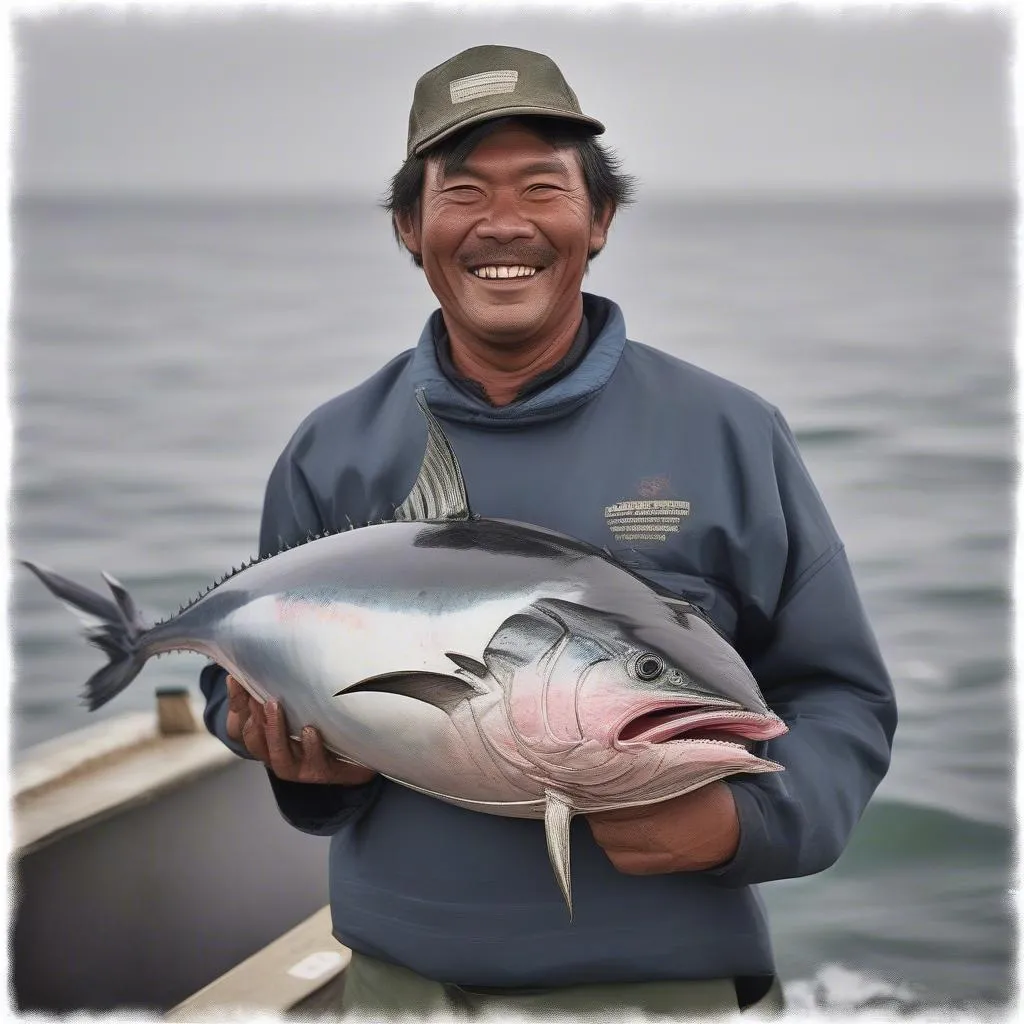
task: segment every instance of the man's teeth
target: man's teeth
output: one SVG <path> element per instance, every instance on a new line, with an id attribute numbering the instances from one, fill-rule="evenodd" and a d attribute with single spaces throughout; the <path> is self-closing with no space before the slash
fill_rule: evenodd
<path id="1" fill-rule="evenodd" d="M 536 268 L 524 266 L 512 266 L 499 265 L 475 268 L 472 272 L 476 277 L 493 279 L 506 278 L 529 277 L 536 273 Z"/>

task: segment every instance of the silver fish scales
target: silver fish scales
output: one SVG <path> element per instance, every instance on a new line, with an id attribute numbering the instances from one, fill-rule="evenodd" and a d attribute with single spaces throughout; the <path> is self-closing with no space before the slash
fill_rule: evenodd
<path id="1" fill-rule="evenodd" d="M 259 700 L 278 699 L 290 724 L 317 726 L 330 750 L 415 790 L 468 809 L 514 817 L 543 818 L 551 863 L 571 914 L 569 824 L 574 814 L 650 804 L 675 797 L 735 773 L 777 771 L 782 767 L 754 753 L 754 745 L 785 733 L 786 725 L 769 709 L 743 660 L 694 605 L 649 584 L 597 548 L 536 526 L 473 516 L 455 454 L 419 391 L 416 396 L 427 422 L 427 448 L 417 482 L 391 522 L 326 536 L 245 566 L 169 619 L 147 626 L 122 584 L 105 575 L 113 601 L 36 564 L 24 563 L 85 622 L 85 636 L 111 658 L 86 684 L 86 701 L 96 709 L 126 687 L 152 656 L 170 651 L 197 651 L 226 668 Z"/>

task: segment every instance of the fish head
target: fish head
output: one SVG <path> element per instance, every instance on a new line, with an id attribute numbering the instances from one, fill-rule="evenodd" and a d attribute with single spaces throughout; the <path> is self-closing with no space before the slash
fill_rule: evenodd
<path id="1" fill-rule="evenodd" d="M 669 622 L 636 628 L 601 611 L 556 599 L 536 601 L 527 616 L 517 616 L 513 634 L 490 648 L 491 663 L 504 655 L 515 677 L 508 704 L 512 724 L 521 737 L 536 746 L 541 740 L 554 751 L 573 743 L 632 755 L 652 746 L 670 744 L 684 757 L 684 746 L 694 753 L 693 743 L 727 745 L 731 754 L 787 732 L 786 724 L 768 708 L 752 675 L 734 649 L 705 622 L 684 627 Z"/>
<path id="2" fill-rule="evenodd" d="M 634 750 L 640 745 L 683 741 L 720 742 L 750 746 L 786 733 L 785 723 L 767 707 L 747 706 L 716 691 L 713 686 L 697 679 L 669 660 L 664 652 L 648 647 L 627 646 L 613 657 L 592 663 L 580 676 L 576 712 L 582 735 L 619 750 Z"/>

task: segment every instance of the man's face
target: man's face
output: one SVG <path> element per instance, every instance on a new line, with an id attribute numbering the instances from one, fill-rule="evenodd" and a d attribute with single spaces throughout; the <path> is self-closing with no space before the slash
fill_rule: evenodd
<path id="1" fill-rule="evenodd" d="M 419 215 L 398 223 L 406 248 L 421 256 L 428 283 L 441 305 L 449 331 L 472 343 L 510 348 L 554 338 L 579 316 L 581 284 L 589 253 L 603 247 L 612 211 L 595 220 L 575 150 L 555 148 L 525 128 L 510 125 L 487 137 L 474 149 L 461 169 L 445 175 L 439 159 L 428 158 Z"/>

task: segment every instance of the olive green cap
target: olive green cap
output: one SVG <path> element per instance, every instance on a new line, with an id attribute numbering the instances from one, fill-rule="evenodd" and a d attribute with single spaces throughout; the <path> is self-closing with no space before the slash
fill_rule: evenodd
<path id="1" fill-rule="evenodd" d="M 421 154 L 431 146 L 467 126 L 496 118 L 520 115 L 545 116 L 574 121 L 590 127 L 595 135 L 606 131 L 602 123 L 582 113 L 576 96 L 553 61 L 543 54 L 508 46 L 484 45 L 467 49 L 427 72 L 417 81 L 409 121 L 407 157 Z"/>

